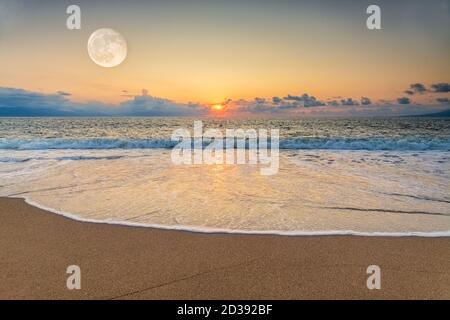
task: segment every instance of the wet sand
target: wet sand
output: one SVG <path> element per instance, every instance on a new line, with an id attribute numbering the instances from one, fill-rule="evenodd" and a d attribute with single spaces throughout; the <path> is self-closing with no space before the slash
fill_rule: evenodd
<path id="1" fill-rule="evenodd" d="M 450 238 L 326 236 L 300 237 L 240 235 L 232 234 L 206 234 L 79 222 L 28 205 L 21 199 L 0 199 L 0 299 L 450 299 Z M 66 268 L 70 265 L 78 265 L 81 269 L 81 290 L 68 290 L 66 286 L 67 275 Z M 381 269 L 381 290 L 369 290 L 366 286 L 367 275 L 366 270 L 369 265 L 379 265 Z"/>

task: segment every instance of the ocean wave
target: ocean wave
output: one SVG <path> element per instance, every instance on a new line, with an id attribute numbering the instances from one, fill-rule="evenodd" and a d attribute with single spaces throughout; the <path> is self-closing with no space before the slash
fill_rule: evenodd
<path id="1" fill-rule="evenodd" d="M 362 150 L 385 151 L 450 151 L 450 138 L 417 138 L 412 138 L 303 138 L 298 138 L 280 139 L 279 145 L 280 149 L 303 150 Z M 55 150 L 73 149 L 77 150 L 106 149 L 170 149 L 176 146 L 179 142 L 166 139 L 123 139 L 103 138 L 81 139 L 69 139 L 54 138 L 50 139 L 0 139 L 0 149 L 9 150 Z M 244 148 L 251 148 L 252 144 L 247 140 Z M 210 142 L 204 141 L 203 147 L 207 146 Z M 240 148 L 241 146 L 235 143 L 234 148 Z"/>
<path id="2" fill-rule="evenodd" d="M 143 223 L 113 219 L 101 220 L 96 219 L 84 218 L 72 213 L 48 207 L 32 200 L 28 197 L 22 197 L 27 204 L 77 221 L 89 223 L 113 225 L 149 228 L 165 230 L 170 230 L 210 234 L 236 234 L 259 235 L 301 236 L 353 236 L 376 237 L 424 237 L 428 238 L 441 237 L 450 237 L 450 231 L 432 231 L 388 232 L 384 231 L 374 232 L 369 232 L 350 230 L 316 230 L 318 231 L 296 230 L 287 231 L 281 230 L 250 230 L 236 229 L 216 228 L 195 226 L 173 225 L 167 225 L 147 223 Z"/>
<path id="3" fill-rule="evenodd" d="M 280 141 L 280 148 L 285 149 L 304 149 L 347 150 L 362 150 L 385 151 L 426 151 L 430 150 L 443 151 L 450 151 L 450 138 L 436 138 L 432 139 L 422 138 L 372 138 L 368 139 L 342 138 L 300 138 L 284 141 Z"/>
<path id="4" fill-rule="evenodd" d="M 116 139 L 104 138 L 82 139 L 69 139 L 53 138 L 51 139 L 28 139 L 24 140 L 18 139 L 0 139 L 0 149 L 15 150 L 50 150 L 79 149 L 85 150 L 98 149 L 142 149 L 165 148 L 173 148 L 177 143 L 176 141 L 151 139 Z"/>
<path id="5" fill-rule="evenodd" d="M 50 159 L 62 161 L 69 160 L 116 160 L 124 157 L 122 156 L 64 156 L 60 157 L 51 158 L 45 157 L 32 157 L 24 158 L 4 157 L 0 157 L 0 163 L 22 163 L 34 160 L 50 160 Z"/>

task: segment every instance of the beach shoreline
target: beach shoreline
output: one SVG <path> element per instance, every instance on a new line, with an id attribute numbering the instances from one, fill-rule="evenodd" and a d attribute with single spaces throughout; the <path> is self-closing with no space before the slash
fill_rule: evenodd
<path id="1" fill-rule="evenodd" d="M 226 234 L 249 235 L 290 236 L 296 237 L 309 236 L 350 236 L 373 237 L 426 237 L 435 238 L 450 237 L 450 231 L 430 231 L 426 232 L 422 231 L 398 232 L 373 232 L 349 230 L 332 230 L 310 231 L 292 231 L 270 230 L 239 230 L 192 226 L 174 225 L 164 225 L 134 222 L 129 220 L 107 219 L 103 220 L 97 219 L 84 218 L 74 214 L 47 207 L 25 197 L 10 197 L 17 199 L 23 199 L 26 204 L 40 209 L 44 211 L 62 216 L 75 221 L 87 223 L 134 227 L 183 232 L 228 235 Z"/>
<path id="2" fill-rule="evenodd" d="M 22 199 L 0 198 L 0 250 L 0 299 L 288 299 L 450 299 L 450 238 L 330 236 L 291 236 L 200 233 L 176 230 L 168 230 L 96 223 L 81 222 L 31 206 Z M 382 275 L 381 290 L 368 290 L 366 268 L 371 265 L 380 265 Z M 69 265 L 79 265 L 81 270 L 81 290 L 68 290 L 66 286 L 67 275 L 66 270 Z"/>

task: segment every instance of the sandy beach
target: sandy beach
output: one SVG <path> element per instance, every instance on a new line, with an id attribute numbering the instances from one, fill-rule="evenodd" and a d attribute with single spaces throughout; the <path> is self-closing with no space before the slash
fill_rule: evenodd
<path id="1" fill-rule="evenodd" d="M 416 238 L 412 237 L 396 238 L 331 236 L 299 237 L 265 236 L 226 234 L 205 234 L 78 222 L 28 205 L 21 199 L 1 198 L 0 203 L 0 299 L 450 299 L 450 238 Z M 366 286 L 366 268 L 372 264 L 380 265 L 382 274 L 382 290 L 368 290 Z M 70 265 L 78 265 L 81 269 L 81 290 L 68 290 L 66 286 L 66 268 Z"/>

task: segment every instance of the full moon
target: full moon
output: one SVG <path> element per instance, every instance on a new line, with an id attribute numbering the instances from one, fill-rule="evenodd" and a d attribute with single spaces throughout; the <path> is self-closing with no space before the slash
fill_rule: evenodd
<path id="1" fill-rule="evenodd" d="M 125 59 L 127 55 L 127 43 L 122 35 L 114 30 L 109 28 L 102 28 L 93 32 L 89 38 L 87 46 L 88 53 L 90 57 L 97 65 L 110 68 L 120 65 Z"/>

